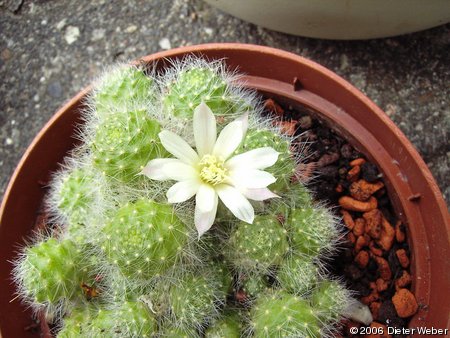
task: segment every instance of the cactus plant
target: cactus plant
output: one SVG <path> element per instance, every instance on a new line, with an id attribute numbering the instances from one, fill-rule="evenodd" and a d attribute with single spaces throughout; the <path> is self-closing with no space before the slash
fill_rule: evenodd
<path id="1" fill-rule="evenodd" d="M 52 215 L 49 224 L 51 236 L 38 236 L 16 261 L 15 276 L 21 297 L 36 309 L 44 310 L 62 325 L 58 337 L 146 337 L 246 337 L 316 337 L 329 334 L 344 315 L 366 322 L 343 285 L 328 277 L 321 268 L 338 243 L 340 235 L 335 226 L 336 220 L 326 208 L 316 203 L 302 184 L 293 180 L 299 160 L 292 151 L 292 138 L 283 134 L 258 115 L 262 109 L 254 93 L 244 89 L 235 82 L 237 75 L 228 73 L 221 61 L 212 63 L 190 57 L 164 72 L 144 71 L 137 67 L 117 67 L 96 82 L 85 115 L 85 124 L 80 134 L 83 142 L 71 155 L 53 181 L 47 205 Z M 243 291 L 250 301 L 241 303 L 236 295 Z M 236 305 L 245 307 L 243 311 L 236 310 Z"/>
<path id="2" fill-rule="evenodd" d="M 256 299 L 268 289 L 268 276 L 260 273 L 252 273 L 248 274 L 242 273 L 237 277 L 238 283 L 237 288 L 243 291 L 246 298 L 245 301 L 250 302 L 255 299 Z"/>
<path id="3" fill-rule="evenodd" d="M 16 279 L 21 287 L 21 293 L 34 307 L 41 308 L 47 308 L 50 315 L 65 305 L 65 302 L 82 298 L 83 294 L 80 286 L 87 277 L 89 273 L 88 268 L 82 258 L 82 254 L 75 244 L 70 240 L 65 240 L 59 241 L 54 238 L 49 238 L 26 249 L 21 259 L 17 263 L 15 270 L 16 274 Z"/>
<path id="4" fill-rule="evenodd" d="M 198 273 L 187 273 L 178 280 L 176 284 L 171 285 L 168 292 L 168 301 L 170 305 L 171 316 L 175 322 L 182 326 L 192 329 L 201 329 L 205 324 L 218 316 L 218 310 L 224 303 L 226 294 L 224 291 L 223 279 L 219 271 L 209 269 Z"/>
<path id="5" fill-rule="evenodd" d="M 280 264 L 289 248 L 285 229 L 281 225 L 273 216 L 257 216 L 253 224 L 240 223 L 230 237 L 225 254 L 227 258 L 238 270 L 247 271 L 266 271 L 269 267 Z"/>
<path id="6" fill-rule="evenodd" d="M 280 265 L 277 275 L 278 282 L 283 289 L 291 293 L 302 296 L 315 287 L 320 275 L 318 267 L 312 261 L 300 256 L 293 256 L 291 255 L 284 260 Z"/>
<path id="7" fill-rule="evenodd" d="M 328 255 L 336 249 L 336 242 L 339 238 L 340 234 L 335 225 L 335 221 L 332 215 L 324 207 L 307 206 L 305 207 L 295 208 L 290 211 L 290 215 L 285 225 L 288 230 L 289 237 L 292 249 L 299 254 L 310 256 Z"/>
<path id="8" fill-rule="evenodd" d="M 222 317 L 213 323 L 205 332 L 205 338 L 239 338 L 241 334 L 242 324 L 239 313 L 235 311 L 231 312 L 231 311 L 222 316 Z"/>
<path id="9" fill-rule="evenodd" d="M 219 63 L 208 63 L 200 59 L 187 59 L 172 71 L 167 74 L 163 80 L 166 93 L 164 96 L 164 106 L 166 111 L 170 114 L 178 118 L 191 119 L 195 108 L 202 102 L 206 103 L 219 116 L 235 115 L 241 112 L 252 107 L 249 103 L 253 98 L 249 94 L 245 95 L 241 95 L 242 91 L 237 87 L 229 84 L 237 78 L 223 69 L 223 64 Z"/>
<path id="10" fill-rule="evenodd" d="M 274 291 L 276 292 L 266 294 L 259 299 L 252 310 L 251 321 L 255 337 L 320 337 L 320 322 L 313 310 L 308 301 L 287 293 L 281 290 Z"/>
<path id="11" fill-rule="evenodd" d="M 105 237 L 101 247 L 110 263 L 116 265 L 126 277 L 134 279 L 147 279 L 161 274 L 176 262 L 177 256 L 183 249 L 184 244 L 188 239 L 188 229 L 175 215 L 171 206 L 143 199 L 126 205 L 119 209 L 112 219 L 103 230 Z"/>
<path id="12" fill-rule="evenodd" d="M 142 70 L 136 67 L 125 66 L 121 66 L 112 69 L 99 79 L 94 87 L 93 97 L 92 101 L 96 104 L 94 114 L 98 115 L 103 118 L 115 112 L 124 113 L 128 112 L 128 108 L 132 106 L 137 109 L 147 107 L 148 103 L 155 99 L 155 88 L 153 78 L 145 75 Z"/>
<path id="13" fill-rule="evenodd" d="M 94 166 L 108 177 L 123 182 L 128 183 L 136 179 L 148 161 L 153 158 L 164 156 L 165 153 L 159 142 L 157 136 L 160 131 L 160 124 L 155 120 L 148 118 L 145 110 L 135 110 L 123 115 L 109 115 L 103 122 L 98 125 L 96 134 L 91 146 L 92 150 Z"/>

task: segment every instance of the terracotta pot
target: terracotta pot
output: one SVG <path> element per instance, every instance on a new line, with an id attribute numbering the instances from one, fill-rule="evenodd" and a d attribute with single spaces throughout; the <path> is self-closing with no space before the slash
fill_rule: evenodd
<path id="1" fill-rule="evenodd" d="M 376 105 L 350 84 L 332 72 L 313 62 L 290 53 L 266 47 L 237 44 L 211 44 L 181 48 L 159 53 L 142 58 L 139 62 L 151 63 L 157 62 L 158 67 L 165 67 L 168 63 L 167 59 L 179 58 L 191 53 L 212 59 L 225 58 L 228 65 L 247 74 L 244 78 L 245 84 L 292 106 L 306 106 L 336 130 L 379 167 L 383 173 L 389 194 L 398 215 L 407 225 L 411 251 L 411 264 L 413 279 L 413 290 L 421 307 L 410 323 L 410 327 L 423 326 L 441 328 L 450 328 L 448 313 L 450 302 L 443 297 L 450 294 L 450 219 L 444 200 L 429 170 L 412 145 L 394 124 Z M 27 150 L 13 175 L 6 192 L 0 211 L 0 252 L 1 256 L 0 267 L 0 328 L 4 337 L 32 337 L 31 333 L 23 331 L 30 323 L 30 314 L 17 300 L 10 302 L 14 297 L 14 287 L 10 279 L 11 263 L 16 251 L 33 227 L 45 192 L 40 182 L 45 182 L 77 141 L 72 137 L 76 124 L 80 122 L 80 112 L 88 88 L 81 92 L 59 110 L 38 135 Z"/>

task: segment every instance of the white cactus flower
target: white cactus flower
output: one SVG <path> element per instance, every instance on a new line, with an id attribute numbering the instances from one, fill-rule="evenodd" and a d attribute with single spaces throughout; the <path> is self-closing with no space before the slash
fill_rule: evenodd
<path id="1" fill-rule="evenodd" d="M 245 115 L 228 124 L 217 137 L 215 117 L 209 107 L 203 102 L 194 110 L 193 127 L 196 151 L 184 140 L 179 136 L 172 132 L 164 130 L 158 134 L 164 148 L 176 158 L 159 158 L 150 161 L 142 171 L 144 175 L 154 180 L 173 180 L 178 181 L 167 192 L 168 203 L 181 203 L 196 195 L 195 214 L 195 225 L 198 231 L 199 237 L 209 230 L 215 220 L 219 198 L 230 211 L 239 219 L 251 224 L 254 219 L 254 210 L 248 199 L 258 201 L 279 197 L 266 187 L 275 182 L 276 178 L 271 174 L 262 170 L 275 164 L 280 154 L 270 147 L 257 148 L 230 158 L 241 143 L 246 133 L 248 125 L 248 116 Z"/>

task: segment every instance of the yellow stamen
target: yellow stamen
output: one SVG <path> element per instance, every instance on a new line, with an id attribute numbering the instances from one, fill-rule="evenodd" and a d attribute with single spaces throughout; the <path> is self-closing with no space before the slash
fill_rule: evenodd
<path id="1" fill-rule="evenodd" d="M 204 155 L 199 164 L 200 168 L 200 177 L 203 181 L 212 185 L 216 185 L 222 183 L 226 179 L 228 171 L 225 167 L 222 159 L 212 155 Z"/>

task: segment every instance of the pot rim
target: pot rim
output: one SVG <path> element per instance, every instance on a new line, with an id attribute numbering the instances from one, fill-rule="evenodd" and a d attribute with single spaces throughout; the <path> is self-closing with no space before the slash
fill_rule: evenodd
<path id="1" fill-rule="evenodd" d="M 450 219 L 445 202 L 439 189 L 424 161 L 406 137 L 392 121 L 364 94 L 338 75 L 314 62 L 292 53 L 269 47 L 255 45 L 231 43 L 215 43 L 184 47 L 156 53 L 140 59 L 134 63 L 142 62 L 146 63 L 159 62 L 166 64 L 173 58 L 181 58 L 186 55 L 191 54 L 201 55 L 205 53 L 213 59 L 221 55 L 225 56 L 243 53 L 247 53 L 256 57 L 265 55 L 271 58 L 280 60 L 281 63 L 300 64 L 304 67 L 312 70 L 326 80 L 341 88 L 344 94 L 359 102 L 365 109 L 372 112 L 381 123 L 391 130 L 396 139 L 403 147 L 404 154 L 409 158 L 419 167 L 422 174 L 420 178 L 426 186 L 427 194 L 433 201 L 425 201 L 428 207 L 431 204 L 438 213 L 433 219 L 433 223 L 442 222 L 440 229 L 445 229 L 445 234 L 428 234 L 423 226 L 417 230 L 413 229 L 409 238 L 418 236 L 424 240 L 414 239 L 412 247 L 415 266 L 422 266 L 417 273 L 421 276 L 416 276 L 413 286 L 418 292 L 424 293 L 418 297 L 421 303 L 429 304 L 432 285 L 431 274 L 435 275 L 439 270 L 431 269 L 431 256 L 436 257 L 432 253 L 435 241 L 441 236 L 441 243 L 446 242 L 446 248 L 440 248 L 450 254 Z M 0 220 L 3 220 L 6 208 L 9 203 L 16 181 L 37 145 L 41 142 L 47 132 L 64 114 L 77 108 L 89 92 L 92 86 L 88 86 L 67 102 L 45 125 L 30 144 L 16 168 L 6 189 L 0 209 Z M 289 79 L 276 79 L 274 83 L 258 82 L 261 77 L 248 76 L 244 77 L 248 84 L 255 86 L 264 91 L 273 92 L 272 85 L 281 85 L 286 90 L 291 87 L 289 97 L 293 100 L 302 100 L 300 93 L 319 96 L 313 93 L 321 89 L 312 87 L 295 91 L 289 81 L 293 78 L 291 74 Z M 424 223 L 421 214 L 420 206 L 423 199 L 418 200 L 398 200 L 407 217 L 417 217 L 418 222 Z M 418 326 L 429 317 L 427 311 L 421 311 L 413 317 L 410 326 Z M 400 186 L 400 190 L 404 189 L 405 183 L 400 179 L 396 182 L 391 180 L 391 199 L 394 191 Z M 450 269 L 441 268 L 445 274 L 442 280 L 447 282 L 447 286 L 443 285 L 449 293 L 450 277 L 448 272 Z M 333 105 L 336 110 L 336 114 L 343 114 L 338 105 Z M 409 197 L 414 196 L 413 190 L 407 189 L 410 193 Z M 446 322 L 446 327 L 450 329 L 450 319 Z M 377 165 L 383 170 L 378 160 Z M 309 82 L 306 78 L 304 83 Z"/>

